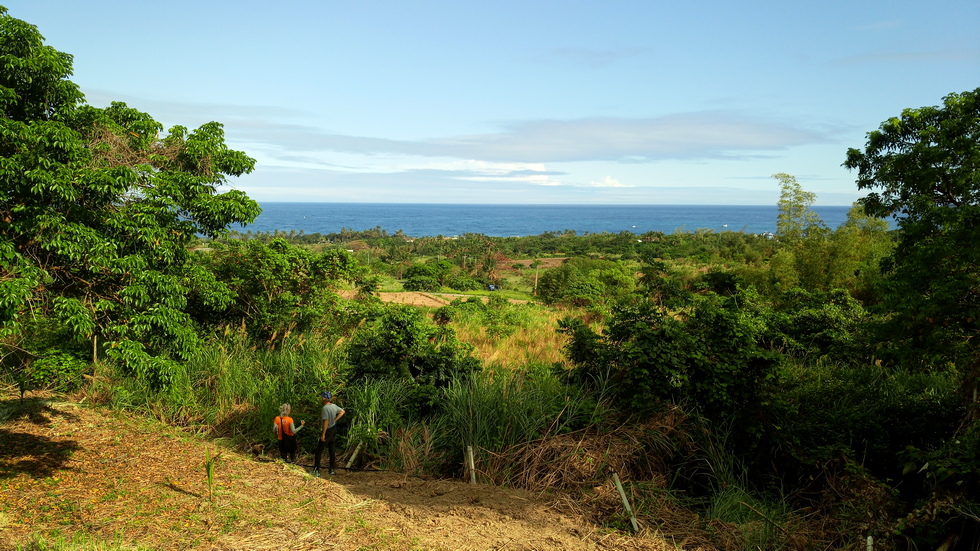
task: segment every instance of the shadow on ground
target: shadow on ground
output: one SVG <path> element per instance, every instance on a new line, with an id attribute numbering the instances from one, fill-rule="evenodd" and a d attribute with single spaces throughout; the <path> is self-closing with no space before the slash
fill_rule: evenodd
<path id="1" fill-rule="evenodd" d="M 58 440 L 17 429 L 25 424 L 50 425 L 52 417 L 61 417 L 73 421 L 78 418 L 73 414 L 50 407 L 48 399 L 31 397 L 23 399 L 16 398 L 0 401 L 0 442 L 4 442 L 0 449 L 0 480 L 14 477 L 20 474 L 26 474 L 34 478 L 44 478 L 52 476 L 54 472 L 63 469 L 80 446 L 75 440 Z"/>

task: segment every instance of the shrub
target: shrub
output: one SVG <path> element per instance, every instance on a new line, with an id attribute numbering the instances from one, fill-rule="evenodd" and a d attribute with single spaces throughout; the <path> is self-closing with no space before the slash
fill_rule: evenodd
<path id="1" fill-rule="evenodd" d="M 385 309 L 381 316 L 356 333 L 347 347 L 347 354 L 351 369 L 351 381 L 375 378 L 408 378 L 419 386 L 419 407 L 427 408 L 436 406 L 435 389 L 446 385 L 455 378 L 465 377 L 480 368 L 480 362 L 472 356 L 472 347 L 460 342 L 452 329 L 446 326 L 436 326 L 420 310 L 407 306 L 394 305 Z"/>
<path id="2" fill-rule="evenodd" d="M 440 290 L 441 286 L 435 278 L 427 276 L 412 276 L 407 279 L 403 285 L 403 288 L 408 291 L 425 292 L 432 292 Z"/>

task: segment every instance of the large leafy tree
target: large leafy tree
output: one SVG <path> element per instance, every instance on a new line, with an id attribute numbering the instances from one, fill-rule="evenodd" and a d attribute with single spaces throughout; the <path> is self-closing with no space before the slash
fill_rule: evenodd
<path id="1" fill-rule="evenodd" d="M 906 360 L 916 359 L 926 367 L 953 361 L 970 371 L 969 381 L 975 381 L 980 360 L 976 345 L 971 342 L 980 332 L 980 249 L 976 246 L 980 227 L 980 90 L 945 96 L 942 106 L 903 110 L 902 115 L 883 122 L 878 130 L 868 133 L 865 150 L 849 149 L 844 166 L 858 171 L 857 186 L 872 192 L 860 201 L 869 215 L 882 217 L 895 216 L 901 231 L 897 246 L 885 264 L 887 278 L 886 303 L 894 321 L 888 329 L 907 353 Z"/>
<path id="2" fill-rule="evenodd" d="M 861 201 L 870 215 L 897 217 L 901 232 L 894 253 L 886 260 L 883 301 L 891 318 L 882 337 L 904 365 L 924 369 L 953 368 L 961 377 L 962 394 L 968 414 L 954 437 L 939 449 L 908 447 L 908 470 L 926 478 L 924 497 L 901 527 L 923 546 L 935 547 L 962 539 L 965 547 L 975 548 L 980 538 L 976 522 L 980 489 L 980 414 L 977 397 L 980 374 L 980 354 L 975 341 L 980 335 L 980 248 L 976 247 L 980 229 L 980 88 L 946 96 L 941 106 L 908 109 L 881 124 L 878 130 L 869 133 L 864 151 L 850 148 L 844 166 L 858 170 L 857 185 L 872 192 Z"/>
<path id="3" fill-rule="evenodd" d="M 166 384 L 173 361 L 187 354 L 198 342 L 190 319 L 184 310 L 187 287 L 181 276 L 188 257 L 186 246 L 195 235 L 217 236 L 231 223 L 249 223 L 261 210 L 240 191 L 217 191 L 227 178 L 252 171 L 254 160 L 225 146 L 222 125 L 210 122 L 191 132 L 178 125 L 162 136 L 162 125 L 146 114 L 117 102 L 103 109 L 87 105 L 77 86 L 69 80 L 73 57 L 45 45 L 36 27 L 12 17 L 0 6 L 0 329 L 6 354 L 19 346 L 36 318 L 56 319 L 76 336 L 100 346 L 126 366 L 157 384 Z"/>

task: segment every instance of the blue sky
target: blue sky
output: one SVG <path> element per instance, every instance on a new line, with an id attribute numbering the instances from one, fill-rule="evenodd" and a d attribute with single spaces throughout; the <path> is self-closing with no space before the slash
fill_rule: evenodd
<path id="1" fill-rule="evenodd" d="M 944 95 L 980 87 L 980 3 L 975 0 L 770 2 L 655 1 L 332 1 L 172 0 L 165 2 L 86 0 L 0 0 L 11 16 L 36 24 L 49 45 L 75 56 L 75 80 L 93 106 L 120 100 L 149 113 L 167 127 L 177 124 L 193 128 L 212 120 L 224 123 L 228 144 L 258 159 L 256 172 L 228 182 L 258 201 L 568 204 L 775 204 L 780 191 L 772 173 L 789 172 L 824 205 L 848 205 L 861 195 L 853 175 L 841 166 L 848 147 L 863 147 L 866 133 L 905 108 L 940 104 Z"/>

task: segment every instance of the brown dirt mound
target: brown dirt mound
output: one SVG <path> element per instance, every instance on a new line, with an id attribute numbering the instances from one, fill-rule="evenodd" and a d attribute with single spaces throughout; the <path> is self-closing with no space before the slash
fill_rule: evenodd
<path id="1" fill-rule="evenodd" d="M 313 478 L 302 467 L 245 454 L 143 418 L 72 403 L 37 398 L 0 400 L 0 549 L 12 549 L 36 536 L 83 534 L 93 538 L 160 549 L 369 549 L 648 550 L 677 549 L 652 533 L 630 536 L 601 528 L 562 504 L 568 497 L 445 480 L 422 479 L 393 473 L 340 471 L 335 477 Z M 213 485 L 207 484 L 205 461 L 216 456 Z"/>

